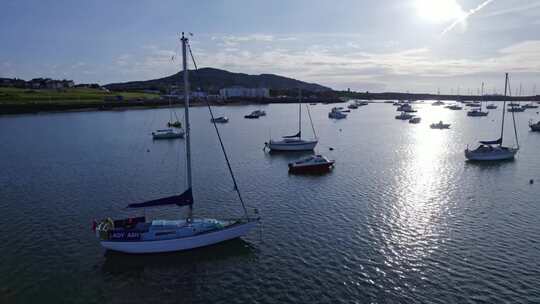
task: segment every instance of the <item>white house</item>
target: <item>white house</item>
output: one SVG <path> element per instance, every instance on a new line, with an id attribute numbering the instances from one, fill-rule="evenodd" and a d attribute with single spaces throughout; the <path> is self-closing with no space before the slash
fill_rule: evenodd
<path id="1" fill-rule="evenodd" d="M 259 98 L 263 97 L 266 98 L 270 97 L 268 88 L 246 88 L 238 86 L 232 86 L 234 87 L 223 88 L 219 90 L 220 96 L 224 99 L 239 97 L 244 97 Z"/>
<path id="2" fill-rule="evenodd" d="M 191 91 L 190 94 L 191 98 L 202 99 L 206 98 L 208 94 L 206 92 L 200 91 Z"/>

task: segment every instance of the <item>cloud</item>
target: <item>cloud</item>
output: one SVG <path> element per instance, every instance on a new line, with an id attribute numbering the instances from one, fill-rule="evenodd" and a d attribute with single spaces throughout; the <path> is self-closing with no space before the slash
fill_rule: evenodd
<path id="1" fill-rule="evenodd" d="M 141 47 L 141 50 L 133 50 L 136 52 L 143 52 L 139 54 L 125 53 L 120 55 L 113 60 L 113 64 L 107 68 L 123 76 L 117 81 L 139 80 L 157 78 L 172 74 L 178 71 L 180 62 L 176 55 L 176 51 L 165 49 L 161 49 L 157 47 Z"/>
<path id="2" fill-rule="evenodd" d="M 79 61 L 75 63 L 70 66 L 71 69 L 79 69 L 87 65 L 86 63 L 82 61 Z"/>
<path id="3" fill-rule="evenodd" d="M 516 73 L 526 73 L 537 74 L 540 69 L 540 40 L 532 40 L 518 43 L 502 48 L 493 55 L 483 58 L 441 58 L 430 48 L 424 47 L 384 53 L 362 52 L 344 45 L 342 49 L 315 45 L 304 50 L 298 50 L 283 48 L 263 51 L 255 50 L 240 52 L 230 52 L 204 53 L 200 57 L 199 61 L 201 65 L 222 68 L 234 71 L 256 74 L 265 73 L 279 74 L 308 81 L 316 82 L 336 88 L 374 89 L 389 88 L 401 89 L 409 84 L 412 88 L 420 86 L 444 86 L 444 84 L 432 84 L 447 79 L 473 77 L 480 75 L 490 75 L 495 78 L 506 71 Z"/>
<path id="4" fill-rule="evenodd" d="M 290 36 L 278 37 L 273 35 L 263 34 L 250 34 L 248 35 L 228 35 L 220 37 L 214 36 L 210 40 L 217 41 L 222 41 L 222 46 L 229 47 L 233 47 L 237 46 L 241 43 L 252 43 L 269 42 L 280 41 L 284 42 L 289 41 L 294 41 L 298 38 Z"/>
<path id="5" fill-rule="evenodd" d="M 13 65 L 12 63 L 8 61 L 5 61 L 0 63 L 0 77 L 11 77 L 11 75 L 15 74 L 14 72 Z"/>
<path id="6" fill-rule="evenodd" d="M 428 47 L 413 48 L 382 52 L 381 50 L 365 51 L 356 45 L 352 46 L 347 43 L 326 45 L 316 44 L 299 48 L 295 45 L 281 44 L 271 44 L 271 48 L 241 46 L 225 48 L 215 46 L 222 41 L 216 38 L 209 44 L 203 44 L 193 50 L 199 65 L 224 69 L 232 71 L 252 74 L 271 73 L 318 83 L 338 89 L 352 88 L 358 90 L 416 90 L 433 91 L 433 87 L 439 87 L 443 90 L 455 87 L 452 80 L 481 78 L 487 81 L 491 76 L 494 80 L 504 72 L 527 74 L 537 76 L 540 70 L 540 40 L 531 40 L 504 46 L 490 55 L 481 58 L 457 57 L 440 57 L 435 50 Z M 163 77 L 178 72 L 180 65 L 180 59 L 171 60 L 175 52 L 169 49 L 156 47 L 148 48 L 141 47 L 139 50 L 133 49 L 131 53 L 121 54 L 112 60 L 112 64 L 102 69 L 101 73 L 110 73 L 107 82 L 151 79 Z M 91 72 L 99 69 L 85 65 L 84 70 Z"/>
<path id="7" fill-rule="evenodd" d="M 483 13 L 483 17 L 496 17 L 498 16 L 510 14 L 524 12 L 530 12 L 534 10 L 532 9 L 538 8 L 540 7 L 540 3 L 531 3 L 524 5 L 520 6 L 516 6 L 509 8 L 503 9 L 488 13 L 484 14 Z"/>

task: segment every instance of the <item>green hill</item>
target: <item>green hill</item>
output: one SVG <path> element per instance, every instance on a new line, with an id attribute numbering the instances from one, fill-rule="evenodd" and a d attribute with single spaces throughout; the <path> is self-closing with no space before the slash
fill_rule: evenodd
<path id="1" fill-rule="evenodd" d="M 314 83 L 309 83 L 290 78 L 272 74 L 251 75 L 242 73 L 233 73 L 228 71 L 212 68 L 202 68 L 198 70 L 190 70 L 190 81 L 192 89 L 200 89 L 204 91 L 215 92 L 224 87 L 236 86 L 240 86 L 248 88 L 268 88 L 272 90 L 290 90 L 300 88 L 307 91 L 318 92 L 331 91 L 331 89 Z M 136 81 L 121 83 L 108 84 L 104 86 L 110 90 L 119 91 L 160 90 L 165 92 L 173 85 L 183 84 L 183 72 L 178 73 L 167 77 L 158 79 L 143 81 Z"/>

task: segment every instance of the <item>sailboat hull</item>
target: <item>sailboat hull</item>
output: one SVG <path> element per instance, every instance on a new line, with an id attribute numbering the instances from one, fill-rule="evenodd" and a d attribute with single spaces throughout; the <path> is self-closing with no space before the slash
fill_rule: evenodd
<path id="1" fill-rule="evenodd" d="M 250 221 L 236 224 L 229 227 L 192 236 L 164 240 L 144 241 L 100 241 L 101 245 L 106 249 L 114 251 L 132 254 L 138 254 L 159 253 L 180 251 L 198 248 L 212 245 L 244 236 L 257 226 L 257 221 L 252 220 Z"/>
<path id="2" fill-rule="evenodd" d="M 288 141 L 290 140 L 275 141 L 271 140 L 267 145 L 271 151 L 310 151 L 314 149 L 318 142 L 317 140 L 300 140 Z"/>
<path id="3" fill-rule="evenodd" d="M 494 161 L 509 160 L 514 158 L 518 150 L 514 148 L 506 148 L 502 149 L 498 148 L 490 152 L 477 152 L 473 150 L 465 150 L 465 156 L 468 160 L 473 161 Z"/>
<path id="4" fill-rule="evenodd" d="M 177 132 L 159 133 L 152 133 L 152 138 L 155 140 L 163 140 L 180 138 L 184 138 L 184 131 L 181 130 Z"/>

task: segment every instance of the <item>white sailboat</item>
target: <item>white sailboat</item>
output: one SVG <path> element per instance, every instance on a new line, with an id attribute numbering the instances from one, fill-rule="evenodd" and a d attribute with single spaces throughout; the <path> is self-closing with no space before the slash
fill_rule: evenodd
<path id="1" fill-rule="evenodd" d="M 488 141 L 480 141 L 480 145 L 476 149 L 472 150 L 467 149 L 463 152 L 465 152 L 465 156 L 468 160 L 475 161 L 497 161 L 504 160 L 513 159 L 519 150 L 519 144 L 517 135 L 517 131 L 515 123 L 515 118 L 513 112 L 512 113 L 514 131 L 517 147 L 506 147 L 502 145 L 503 143 L 504 128 L 506 99 L 503 103 L 502 115 L 501 132 L 500 138 L 496 140 Z M 505 96 L 507 96 L 508 82 L 508 73 L 506 73 L 505 80 Z"/>
<path id="2" fill-rule="evenodd" d="M 312 139 L 303 139 L 302 136 L 302 104 L 302 100 L 301 91 L 299 91 L 299 128 L 298 133 L 288 136 L 283 136 L 281 140 L 276 140 L 270 139 L 269 142 L 265 143 L 265 148 L 269 148 L 270 151 L 310 151 L 314 149 L 318 142 L 313 124 L 311 118 L 308 107 L 306 106 L 310 120 L 311 125 L 313 130 L 314 138 Z"/>
<path id="3" fill-rule="evenodd" d="M 240 218 L 231 220 L 223 220 L 203 218 L 193 218 L 192 207 L 194 202 L 192 192 L 191 156 L 189 110 L 189 85 L 187 63 L 187 56 L 188 40 L 182 33 L 183 74 L 184 75 L 185 101 L 186 154 L 187 164 L 187 178 L 188 188 L 181 194 L 157 199 L 141 203 L 129 204 L 128 208 L 145 208 L 166 205 L 189 206 L 189 214 L 186 219 L 172 220 L 155 220 L 147 221 L 145 217 L 140 217 L 115 220 L 108 218 L 95 224 L 95 233 L 102 246 L 109 250 L 135 254 L 168 252 L 184 250 L 207 246 L 243 236 L 256 226 L 260 218 L 250 217 L 245 206 L 238 188 L 226 154 L 221 144 L 233 182 L 244 211 L 244 216 Z M 221 139 L 216 125 L 214 124 L 220 143 Z M 209 107 L 210 113 L 213 118 L 210 106 Z"/>
<path id="4" fill-rule="evenodd" d="M 160 129 L 152 132 L 152 136 L 154 140 L 166 140 L 171 139 L 184 138 L 185 133 L 182 127 L 182 125 L 172 107 L 171 96 L 169 91 L 169 110 L 170 118 L 167 124 L 168 128 L 164 129 Z M 173 121 L 173 112 L 176 119 L 177 120 Z"/>
<path id="5" fill-rule="evenodd" d="M 160 129 L 153 132 L 152 131 L 152 136 L 154 140 L 170 139 L 183 138 L 184 138 L 184 132 L 185 131 L 181 130 L 176 131 L 170 128 L 166 129 Z"/>
<path id="6" fill-rule="evenodd" d="M 490 113 L 487 111 L 482 111 L 482 101 L 478 101 L 480 102 L 473 102 L 472 106 L 475 107 L 475 108 L 467 112 L 467 116 L 472 117 L 483 117 L 488 115 Z M 482 82 L 481 91 L 481 95 L 483 99 L 483 97 L 484 83 Z M 476 109 L 477 106 L 480 109 Z"/>

